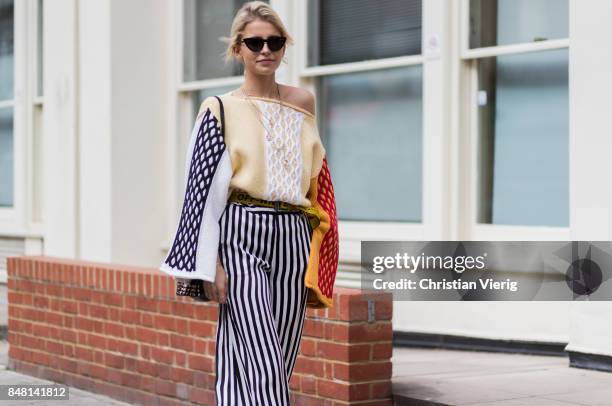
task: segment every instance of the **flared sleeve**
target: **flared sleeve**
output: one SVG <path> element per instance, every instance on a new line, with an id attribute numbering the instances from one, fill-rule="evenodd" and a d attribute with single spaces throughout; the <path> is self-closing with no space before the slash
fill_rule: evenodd
<path id="1" fill-rule="evenodd" d="M 323 308 L 332 306 L 332 297 L 334 284 L 338 266 L 339 254 L 339 244 L 338 225 L 336 213 L 336 204 L 334 190 L 326 156 L 323 155 L 321 167 L 317 175 L 311 178 L 308 196 L 312 207 L 315 211 L 318 218 L 318 224 L 314 227 L 311 240 L 310 253 L 305 279 L 305 283 L 308 289 L 307 306 L 313 308 Z"/>
<path id="2" fill-rule="evenodd" d="M 186 155 L 185 180 L 185 191 L 179 220 L 171 247 L 159 269 L 176 278 L 179 288 L 188 289 L 202 289 L 202 281 L 214 281 L 218 254 L 220 230 L 219 220 L 225 209 L 228 197 L 229 185 L 232 175 L 232 165 L 221 126 L 219 102 L 215 97 L 207 97 L 201 105 L 190 138 Z"/>

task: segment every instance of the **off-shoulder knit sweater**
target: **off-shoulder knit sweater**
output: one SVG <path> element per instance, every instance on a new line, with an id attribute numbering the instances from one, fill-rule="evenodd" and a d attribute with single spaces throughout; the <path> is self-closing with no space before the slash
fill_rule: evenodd
<path id="1" fill-rule="evenodd" d="M 252 96 L 248 99 L 228 93 L 218 96 L 223 100 L 225 129 L 221 131 L 220 105 L 215 97 L 207 97 L 200 106 L 188 145 L 185 173 L 185 195 L 180 218 L 172 245 L 159 270 L 178 278 L 214 282 L 218 252 L 220 229 L 219 220 L 225 209 L 229 195 L 237 188 L 257 198 L 273 201 L 281 201 L 300 206 L 314 208 L 319 221 L 313 230 L 305 282 L 308 292 L 307 306 L 314 308 L 331 307 L 333 289 L 338 262 L 338 234 L 335 201 L 325 150 L 320 140 L 315 116 L 299 106 L 269 98 Z"/>

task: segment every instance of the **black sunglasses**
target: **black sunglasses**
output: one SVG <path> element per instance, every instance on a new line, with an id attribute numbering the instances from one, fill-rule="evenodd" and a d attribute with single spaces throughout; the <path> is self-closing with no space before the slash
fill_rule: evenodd
<path id="1" fill-rule="evenodd" d="M 279 51 L 284 45 L 286 41 L 286 37 L 280 36 L 271 36 L 264 40 L 262 37 L 251 37 L 242 39 L 241 42 L 244 42 L 249 49 L 254 52 L 259 52 L 263 49 L 264 43 L 268 43 L 268 48 L 273 52 Z"/>

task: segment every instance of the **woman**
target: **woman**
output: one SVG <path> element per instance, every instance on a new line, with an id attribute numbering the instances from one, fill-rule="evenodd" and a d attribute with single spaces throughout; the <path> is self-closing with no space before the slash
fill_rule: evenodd
<path id="1" fill-rule="evenodd" d="M 244 82 L 238 89 L 221 95 L 223 110 L 214 96 L 206 98 L 200 108 L 188 147 L 185 200 L 173 245 L 160 269 L 176 277 L 180 293 L 219 302 L 216 356 L 216 396 L 218 405 L 289 405 L 289 382 L 294 366 L 302 333 L 306 307 L 317 308 L 330 307 L 338 260 L 338 236 L 334 194 L 324 149 L 317 131 L 313 96 L 309 91 L 276 83 L 275 73 L 285 53 L 286 40 L 293 42 L 276 12 L 265 2 L 251 1 L 239 10 L 232 24 L 226 59 L 237 58 L 244 66 Z"/>

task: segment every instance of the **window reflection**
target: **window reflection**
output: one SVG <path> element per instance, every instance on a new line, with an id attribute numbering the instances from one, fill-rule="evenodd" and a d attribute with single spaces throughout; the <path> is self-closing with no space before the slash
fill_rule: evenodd
<path id="1" fill-rule="evenodd" d="M 470 48 L 474 48 L 521 43 L 529 43 L 544 40 L 567 38 L 569 30 L 569 11 L 568 0 L 470 0 Z"/>
<path id="2" fill-rule="evenodd" d="M 231 76 L 239 76 L 243 74 L 243 67 L 239 62 L 224 63 L 224 57 L 227 44 L 218 38 L 230 36 L 229 28 L 236 13 L 246 1 L 242 0 L 225 1 L 207 0 L 185 0 L 183 18 L 183 50 L 184 54 L 183 69 L 183 81 L 193 81 Z"/>
<path id="3" fill-rule="evenodd" d="M 13 197 L 14 161 L 13 113 L 13 108 L 1 108 L 0 111 L 0 207 L 12 207 L 14 203 Z"/>
<path id="4" fill-rule="evenodd" d="M 343 63 L 408 55 L 417 55 L 421 53 L 422 9 L 422 0 L 337 0 L 331 1 L 309 0 L 309 19 L 308 66 Z"/>
<path id="5" fill-rule="evenodd" d="M 487 58 L 479 61 L 479 154 L 479 205 L 478 222 L 485 223 L 523 225 L 569 226 L 569 128 L 568 73 L 568 49 L 552 51 L 501 56 L 496 58 Z"/>
<path id="6" fill-rule="evenodd" d="M 0 100 L 9 100 L 13 99 L 14 75 L 14 8 L 12 0 L 0 0 Z"/>
<path id="7" fill-rule="evenodd" d="M 422 180 L 422 68 L 420 65 L 400 68 L 327 76 L 321 80 L 318 100 L 322 123 L 319 128 L 328 156 L 328 160 L 333 178 L 336 198 L 338 218 L 342 220 L 396 221 L 421 222 Z"/>

